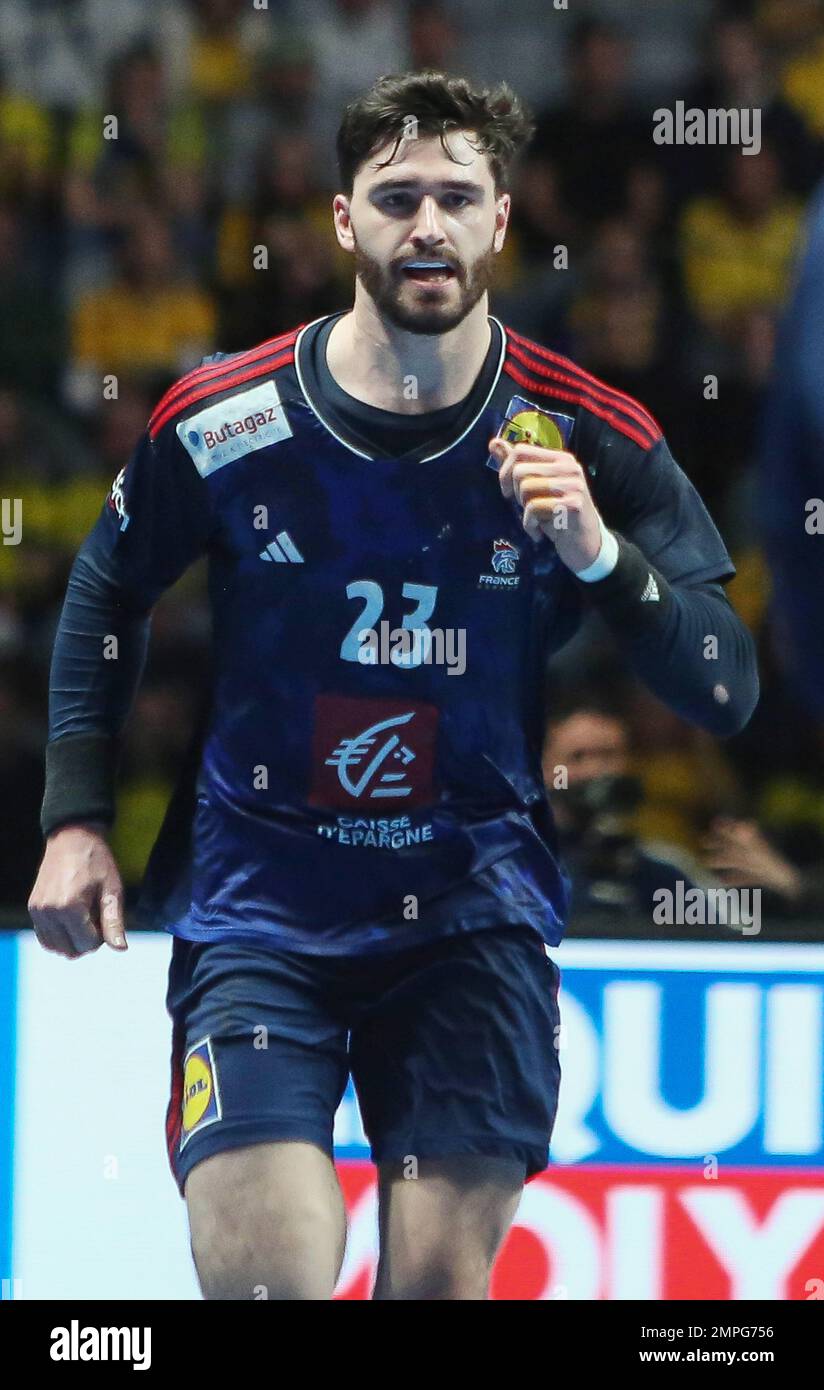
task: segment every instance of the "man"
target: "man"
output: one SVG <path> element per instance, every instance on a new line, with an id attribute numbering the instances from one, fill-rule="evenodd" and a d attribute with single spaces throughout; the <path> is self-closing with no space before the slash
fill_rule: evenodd
<path id="1" fill-rule="evenodd" d="M 541 775 L 541 679 L 546 656 L 574 630 L 587 595 L 621 634 L 634 665 L 676 707 L 721 735 L 740 728 L 757 698 L 752 647 L 717 584 L 734 572 L 718 534 L 645 409 L 490 319 L 486 293 L 509 220 L 508 169 L 531 127 L 509 89 L 480 92 L 461 79 L 426 73 L 386 78 L 345 110 L 338 141 L 342 189 L 332 203 L 337 241 L 356 258 L 354 308 L 189 373 L 165 395 L 75 564 L 55 645 L 43 828 L 49 842 L 29 907 L 42 944 L 73 958 L 104 941 L 124 949 L 119 878 L 102 832 L 112 817 L 117 736 L 135 689 L 152 604 L 198 554 L 209 553 L 215 658 L 214 697 L 149 866 L 144 915 L 175 933 L 168 1001 L 174 1022 L 169 1157 L 188 1206 L 195 1263 L 207 1298 L 331 1298 L 343 1252 L 345 1217 L 331 1157 L 332 1119 L 351 1068 L 379 1176 L 381 1250 L 375 1298 L 484 1299 L 492 1266 L 527 1179 L 545 1167 L 557 1096 L 557 970 L 543 947 L 560 941 L 566 894 Z M 104 633 L 119 636 L 119 661 L 102 659 Z M 717 635 L 718 659 L 703 659 L 704 633 Z"/>
<path id="2" fill-rule="evenodd" d="M 698 867 L 676 845 L 640 841 L 633 820 L 644 796 L 641 781 L 632 774 L 630 731 L 625 719 L 605 701 L 583 696 L 569 700 L 566 708 L 552 711 L 546 730 L 543 751 L 543 770 L 564 863 L 571 881 L 571 908 L 576 915 L 608 911 L 615 915 L 633 914 L 654 923 L 655 893 L 663 888 L 676 892 L 679 879 L 687 888 L 697 885 Z"/>

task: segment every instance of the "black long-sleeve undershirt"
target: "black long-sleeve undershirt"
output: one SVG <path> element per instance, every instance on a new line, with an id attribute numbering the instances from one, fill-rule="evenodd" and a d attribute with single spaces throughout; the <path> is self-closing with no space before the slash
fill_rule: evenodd
<path id="1" fill-rule="evenodd" d="M 726 597 L 721 583 L 705 582 L 691 586 L 670 583 L 635 545 L 618 536 L 619 556 L 614 571 L 604 579 L 591 584 L 577 583 L 585 599 L 598 611 L 620 644 L 635 674 L 676 713 L 721 739 L 739 732 L 748 722 L 760 694 L 754 640 Z"/>

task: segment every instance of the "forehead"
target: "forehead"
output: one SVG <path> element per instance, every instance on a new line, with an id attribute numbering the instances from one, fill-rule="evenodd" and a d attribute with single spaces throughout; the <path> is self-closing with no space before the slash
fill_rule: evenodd
<path id="1" fill-rule="evenodd" d="M 600 744 L 623 744 L 626 738 L 625 731 L 620 721 L 606 715 L 601 715 L 595 712 L 579 712 L 571 715 L 555 727 L 555 740 L 571 744 L 585 744 L 593 742 Z"/>
<path id="2" fill-rule="evenodd" d="M 444 137 L 443 144 L 438 134 L 402 138 L 389 164 L 384 163 L 392 154 L 396 139 L 391 139 L 370 154 L 357 171 L 354 181 L 372 189 L 385 182 L 394 182 L 399 179 L 423 182 L 451 182 L 467 181 L 493 188 L 493 181 L 488 155 L 478 150 L 477 139 L 472 131 L 450 131 Z"/>

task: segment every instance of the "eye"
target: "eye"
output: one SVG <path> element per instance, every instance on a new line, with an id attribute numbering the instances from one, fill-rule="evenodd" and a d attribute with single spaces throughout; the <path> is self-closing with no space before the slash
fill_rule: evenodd
<path id="1" fill-rule="evenodd" d="M 396 210 L 410 203 L 410 199 L 408 194 L 398 192 L 385 195 L 382 200 L 384 206 L 391 210 Z"/>
<path id="2" fill-rule="evenodd" d="M 470 201 L 469 196 L 460 193 L 452 193 L 445 195 L 444 202 L 453 207 L 462 207 L 468 205 Z"/>

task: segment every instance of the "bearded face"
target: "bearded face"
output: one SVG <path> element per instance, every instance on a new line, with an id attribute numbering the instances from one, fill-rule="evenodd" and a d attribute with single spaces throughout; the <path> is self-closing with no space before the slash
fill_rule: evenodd
<path id="1" fill-rule="evenodd" d="M 389 324 L 413 334 L 437 336 L 457 327 L 490 289 L 495 257 L 502 247 L 508 215 L 509 195 L 497 195 L 488 156 L 481 150 L 471 131 L 450 132 L 447 143 L 436 136 L 402 140 L 374 153 L 357 171 L 350 200 L 339 194 L 335 201 L 339 240 L 355 257 L 358 289 L 371 299 L 378 313 Z"/>
<path id="2" fill-rule="evenodd" d="M 398 328 L 421 335 L 436 335 L 444 333 L 460 324 L 490 286 L 493 276 L 495 252 L 491 244 L 467 265 L 454 254 L 430 252 L 402 256 L 384 263 L 363 248 L 355 236 L 355 256 L 356 274 L 381 315 Z"/>

